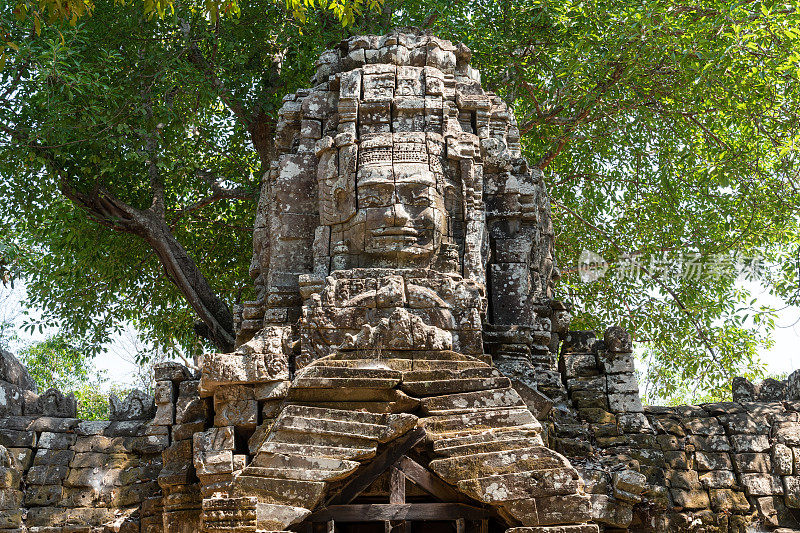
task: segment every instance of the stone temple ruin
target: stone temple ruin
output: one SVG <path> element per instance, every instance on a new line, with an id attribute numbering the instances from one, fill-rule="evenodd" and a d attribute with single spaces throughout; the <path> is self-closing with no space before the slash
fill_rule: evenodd
<path id="1" fill-rule="evenodd" d="M 569 307 L 554 298 L 554 236 L 542 174 L 522 159 L 515 116 L 500 98 L 483 90 L 467 48 L 425 34 L 396 32 L 385 36 L 356 36 L 320 56 L 312 86 L 285 97 L 277 129 L 277 157 L 264 180 L 255 227 L 252 269 L 258 297 L 241 308 L 236 352 L 205 355 L 197 372 L 172 362 L 156 366 L 155 398 L 139 393 L 112 402 L 109 422 L 77 420 L 75 399 L 54 390 L 40 392 L 13 356 L 3 352 L 0 377 L 0 532 L 240 533 L 262 531 L 317 533 L 524 533 L 793 531 L 800 516 L 800 375 L 758 385 L 736 380 L 733 402 L 692 406 L 642 408 L 635 377 L 629 335 L 614 326 L 600 335 L 569 330 Z"/>

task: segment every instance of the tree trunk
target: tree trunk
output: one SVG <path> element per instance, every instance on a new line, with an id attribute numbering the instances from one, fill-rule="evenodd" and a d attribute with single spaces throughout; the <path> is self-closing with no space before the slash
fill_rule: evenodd
<path id="1" fill-rule="evenodd" d="M 224 301 L 218 297 L 196 264 L 173 234 L 163 217 L 150 210 L 140 210 L 124 203 L 101 188 L 87 193 L 80 192 L 70 186 L 67 180 L 62 180 L 62 192 L 73 202 L 87 210 L 92 217 L 102 224 L 118 231 L 133 234 L 143 238 L 152 248 L 159 260 L 169 280 L 178 288 L 205 326 L 205 331 L 195 331 L 212 341 L 220 352 L 230 352 L 234 350 L 235 338 L 232 313 Z"/>
<path id="2" fill-rule="evenodd" d="M 234 348 L 235 337 L 232 313 L 225 302 L 216 294 L 193 260 L 172 233 L 168 225 L 162 220 L 154 219 L 142 236 L 150 245 L 159 259 L 168 277 L 181 292 L 207 328 L 205 332 L 197 331 L 212 341 L 220 352 L 231 352 Z"/>

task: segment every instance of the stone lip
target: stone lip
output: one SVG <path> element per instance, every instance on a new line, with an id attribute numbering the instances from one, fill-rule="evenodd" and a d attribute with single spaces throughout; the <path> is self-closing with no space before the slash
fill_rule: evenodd
<path id="1" fill-rule="evenodd" d="M 10 352 L 0 348 L 0 380 L 6 381 L 23 389 L 38 392 L 38 388 L 35 382 L 21 362 Z"/>

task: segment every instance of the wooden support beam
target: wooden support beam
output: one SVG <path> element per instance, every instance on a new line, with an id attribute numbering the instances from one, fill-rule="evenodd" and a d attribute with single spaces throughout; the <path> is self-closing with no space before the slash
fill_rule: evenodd
<path id="1" fill-rule="evenodd" d="M 391 443 L 381 454 L 360 470 L 353 479 L 344 486 L 339 493 L 334 495 L 326 502 L 326 506 L 350 503 L 362 492 L 366 489 L 401 457 L 426 438 L 426 433 L 424 428 L 417 427 L 408 432 L 405 436 Z"/>
<path id="2" fill-rule="evenodd" d="M 456 524 L 456 533 L 466 533 L 466 523 L 464 518 L 458 518 L 455 520 Z"/>
<path id="3" fill-rule="evenodd" d="M 469 499 L 454 488 L 443 481 L 437 476 L 415 461 L 407 456 L 403 456 L 397 461 L 396 466 L 411 481 L 443 502 L 455 502 L 470 503 Z"/>
<path id="4" fill-rule="evenodd" d="M 390 486 L 389 503 L 394 504 L 402 504 L 406 503 L 406 476 L 396 466 L 392 466 L 390 472 Z M 407 533 L 407 522 L 403 521 L 391 522 L 392 529 L 392 533 Z"/>
<path id="5" fill-rule="evenodd" d="M 406 503 L 406 477 L 401 470 L 391 466 L 389 503 L 397 504 L 398 503 Z"/>
<path id="6" fill-rule="evenodd" d="M 364 504 L 332 505 L 315 512 L 305 520 L 309 522 L 325 522 L 332 520 L 339 522 L 380 522 L 402 520 L 455 520 L 459 519 L 472 520 L 481 520 L 489 518 L 490 511 L 468 505 L 457 503 L 423 503 L 407 504 Z"/>

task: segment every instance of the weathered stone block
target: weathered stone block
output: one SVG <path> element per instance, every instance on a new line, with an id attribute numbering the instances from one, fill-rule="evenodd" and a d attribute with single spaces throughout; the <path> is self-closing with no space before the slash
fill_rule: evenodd
<path id="1" fill-rule="evenodd" d="M 69 450 L 59 450 L 43 448 L 40 448 L 35 455 L 33 462 L 34 465 L 69 465 L 76 452 Z"/>
<path id="2" fill-rule="evenodd" d="M 750 473 L 740 474 L 741 482 L 749 496 L 759 497 L 763 496 L 782 495 L 784 490 L 783 485 L 779 476 L 768 474 Z"/>
<path id="3" fill-rule="evenodd" d="M 706 472 L 699 476 L 699 479 L 703 487 L 707 489 L 732 488 L 736 487 L 736 478 L 734 473 L 729 470 L 716 470 L 714 471 Z"/>
<path id="4" fill-rule="evenodd" d="M 234 450 L 234 430 L 232 426 L 222 427 L 212 428 L 204 432 L 195 433 L 193 437 L 193 446 L 195 452 L 204 452 L 230 450 Z"/>
<path id="5" fill-rule="evenodd" d="M 592 353 L 579 353 L 567 352 L 562 355 L 563 372 L 567 379 L 581 377 L 587 377 L 599 375 L 596 356 Z"/>
<path id="6" fill-rule="evenodd" d="M 732 470 L 732 463 L 729 454 L 717 452 L 701 452 L 699 451 L 695 453 L 695 462 L 697 470 L 701 471 L 718 470 Z"/>
<path id="7" fill-rule="evenodd" d="M 721 512 L 746 512 L 750 510 L 750 504 L 743 492 L 731 490 L 724 488 L 719 489 L 709 489 L 711 507 L 714 511 Z"/>
<path id="8" fill-rule="evenodd" d="M 154 402 L 158 405 L 168 404 L 174 402 L 176 398 L 176 389 L 172 381 L 164 380 L 166 381 L 157 381 L 154 390 Z"/>
<path id="9" fill-rule="evenodd" d="M 154 378 L 156 382 L 165 381 L 170 381 L 178 383 L 193 378 L 192 372 L 182 364 L 170 361 L 154 364 Z"/>
<path id="10" fill-rule="evenodd" d="M 1 445 L 7 448 L 18 447 L 24 447 L 31 448 L 35 446 L 36 442 L 36 433 L 32 431 L 24 431 L 5 429 L 0 429 L 0 445 Z"/>
<path id="11" fill-rule="evenodd" d="M 613 393 L 608 395 L 608 401 L 609 409 L 613 412 L 626 412 L 631 413 L 644 411 L 639 394 L 632 392 L 621 392 L 619 393 Z"/>
<path id="12" fill-rule="evenodd" d="M 32 485 L 27 488 L 25 492 L 24 505 L 27 507 L 41 507 L 56 506 L 61 502 L 62 494 L 62 486 L 58 484 L 56 485 Z"/>
<path id="13" fill-rule="evenodd" d="M 113 393 L 109 396 L 110 406 L 110 413 L 109 417 L 111 421 L 136 420 L 151 420 L 155 413 L 155 406 L 153 397 L 141 391 L 135 389 L 128 393 L 126 398 L 120 399 Z"/>
<path id="14" fill-rule="evenodd" d="M 737 453 L 757 453 L 769 451 L 770 445 L 767 434 L 761 434 L 759 435 L 732 435 L 730 438 L 732 444 Z"/>
<path id="15" fill-rule="evenodd" d="M 37 466 L 32 466 L 28 471 L 26 477 L 26 482 L 30 485 L 60 485 L 62 481 L 66 476 L 68 471 L 68 467 L 64 465 L 41 465 Z"/>
<path id="16" fill-rule="evenodd" d="M 608 391 L 610 394 L 619 393 L 634 393 L 638 396 L 639 392 L 638 383 L 635 375 L 631 373 L 626 374 L 606 375 Z"/>
<path id="17" fill-rule="evenodd" d="M 676 506 L 691 510 L 700 509 L 706 509 L 710 507 L 710 502 L 708 493 L 704 490 L 686 490 L 671 488 L 670 493 Z"/>
<path id="18" fill-rule="evenodd" d="M 200 420 L 206 420 L 208 417 L 209 407 L 207 402 L 199 396 L 198 389 L 199 381 L 182 381 L 179 386 L 179 396 L 176 403 L 175 418 L 175 424 L 181 424 L 188 423 Z"/>
<path id="19" fill-rule="evenodd" d="M 697 472 L 693 470 L 670 470 L 665 473 L 667 484 L 670 488 L 681 489 L 688 491 L 693 491 L 701 488 Z"/>
<path id="20" fill-rule="evenodd" d="M 619 502 L 604 494 L 591 494 L 592 514 L 592 520 L 612 527 L 625 528 L 629 525 L 633 518 L 632 511 L 632 505 L 626 502 Z"/>
<path id="21" fill-rule="evenodd" d="M 792 449 L 785 445 L 780 443 L 774 443 L 772 450 L 772 461 L 775 475 L 791 475 L 793 472 L 793 454 Z"/>
<path id="22" fill-rule="evenodd" d="M 787 507 L 796 509 L 800 507 L 800 476 L 785 476 L 782 478 L 784 489 L 785 502 Z"/>

